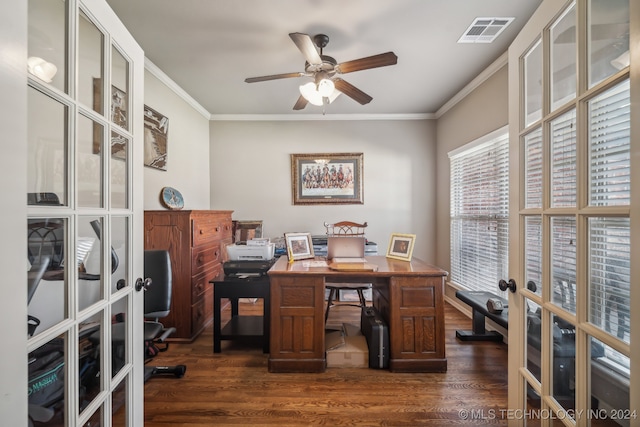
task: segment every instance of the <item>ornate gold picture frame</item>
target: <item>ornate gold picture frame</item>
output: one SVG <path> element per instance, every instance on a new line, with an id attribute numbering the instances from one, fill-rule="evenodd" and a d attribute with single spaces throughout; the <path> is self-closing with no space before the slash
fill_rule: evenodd
<path id="1" fill-rule="evenodd" d="M 291 154 L 291 174 L 293 198 L 293 205 L 326 204 L 363 204 L 363 153 L 314 153 L 310 154 Z"/>

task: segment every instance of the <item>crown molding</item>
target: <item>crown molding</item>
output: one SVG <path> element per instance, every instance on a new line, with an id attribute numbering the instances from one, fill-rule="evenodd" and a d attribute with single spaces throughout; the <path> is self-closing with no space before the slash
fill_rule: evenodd
<path id="1" fill-rule="evenodd" d="M 435 114 L 435 118 L 438 119 L 477 88 L 494 74 L 508 63 L 508 51 L 506 51 L 460 91 L 440 108 Z"/>
<path id="2" fill-rule="evenodd" d="M 467 96 L 508 63 L 508 51 L 505 52 L 453 97 L 434 113 L 394 114 L 278 114 L 211 114 L 193 98 L 151 61 L 145 57 L 145 69 L 152 74 L 205 118 L 211 121 L 318 121 L 322 120 L 331 121 L 366 121 L 370 120 L 379 121 L 426 120 L 434 120 L 439 118 Z"/>
<path id="3" fill-rule="evenodd" d="M 436 119 L 435 114 L 431 113 L 419 114 L 328 114 L 324 115 L 320 114 L 212 114 L 210 120 L 215 121 L 318 121 L 322 120 L 327 121 L 365 121 L 372 120 L 387 121 L 410 120 L 425 120 Z"/>
<path id="4" fill-rule="evenodd" d="M 176 94 L 199 113 L 207 119 L 210 120 L 211 114 L 167 75 L 158 67 L 147 58 L 145 56 L 145 69 L 151 73 Z"/>

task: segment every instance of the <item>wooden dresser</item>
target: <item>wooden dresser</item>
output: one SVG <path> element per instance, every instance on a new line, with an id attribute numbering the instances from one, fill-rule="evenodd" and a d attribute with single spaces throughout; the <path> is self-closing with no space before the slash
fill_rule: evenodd
<path id="1" fill-rule="evenodd" d="M 232 211 L 192 210 L 169 211 L 165 210 L 145 211 L 144 227 L 145 249 L 165 249 L 170 251 L 173 279 L 172 302 L 170 315 L 161 320 L 166 327 L 176 327 L 176 333 L 170 338 L 175 341 L 192 341 L 213 319 L 213 288 L 209 282 L 221 272 L 222 268 L 223 251 L 226 245 L 232 242 Z"/>

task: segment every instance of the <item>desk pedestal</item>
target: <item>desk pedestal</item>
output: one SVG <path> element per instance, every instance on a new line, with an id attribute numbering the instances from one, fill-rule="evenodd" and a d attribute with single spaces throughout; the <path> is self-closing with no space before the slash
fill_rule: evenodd
<path id="1" fill-rule="evenodd" d="M 373 303 L 388 323 L 391 349 L 389 367 L 392 372 L 445 372 L 447 368 L 445 353 L 444 318 L 444 279 L 447 273 L 439 268 L 427 265 L 418 260 L 408 262 L 377 257 L 366 257 L 369 263 L 376 265 L 378 271 L 368 272 L 339 272 L 324 268 L 304 267 L 303 260 L 289 264 L 284 256 L 269 270 L 271 293 L 271 326 L 269 372 L 322 372 L 326 368 L 324 320 L 324 293 L 325 283 L 334 282 L 373 283 Z"/>

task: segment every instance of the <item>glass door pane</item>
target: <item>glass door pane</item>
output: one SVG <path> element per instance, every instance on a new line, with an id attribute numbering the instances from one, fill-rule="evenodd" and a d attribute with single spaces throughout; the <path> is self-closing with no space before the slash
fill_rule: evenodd
<path id="1" fill-rule="evenodd" d="M 76 253 L 76 260 L 78 271 L 78 308 L 80 312 L 95 303 L 103 299 L 103 279 L 104 275 L 102 266 L 103 252 L 103 248 L 101 231 L 102 225 L 102 218 L 91 216 L 81 216 L 78 220 L 78 225 Z"/>
<path id="2" fill-rule="evenodd" d="M 28 90 L 28 135 L 27 148 L 28 152 L 27 175 L 27 192 L 32 193 L 28 200 L 28 204 L 67 205 L 67 184 L 68 166 L 67 161 L 68 139 L 68 107 L 60 102 L 31 87 Z"/>
<path id="3" fill-rule="evenodd" d="M 588 5 L 589 24 L 588 29 L 589 75 L 589 86 L 592 87 L 621 70 L 629 66 L 630 57 L 629 50 L 629 19 L 630 13 L 629 0 L 589 0 Z"/>
<path id="4" fill-rule="evenodd" d="M 79 16 L 78 57 L 78 100 L 88 107 L 101 114 L 103 113 L 104 104 L 103 89 L 103 73 L 104 55 L 103 51 L 104 39 L 104 35 L 84 13 L 80 12 Z"/>
<path id="5" fill-rule="evenodd" d="M 551 205 L 554 207 L 575 207 L 577 194 L 576 187 L 576 117 L 575 110 L 571 110 L 551 122 Z"/>
<path id="6" fill-rule="evenodd" d="M 129 164 L 129 153 L 130 149 L 129 138 L 114 131 L 111 131 L 111 146 L 112 154 L 110 163 L 111 191 L 111 208 L 128 208 Z"/>
<path id="7" fill-rule="evenodd" d="M 129 129 L 129 69 L 129 63 L 116 47 L 112 47 L 112 58 L 111 77 L 112 81 L 111 104 L 111 119 L 114 124 L 126 130 Z"/>
<path id="8" fill-rule="evenodd" d="M 553 24 L 550 30 L 551 46 L 551 111 L 553 111 L 558 107 L 575 98 L 577 81 L 576 60 L 575 54 L 577 43 L 576 17 L 575 4 L 564 12 L 558 21 Z"/>
<path id="9" fill-rule="evenodd" d="M 29 336 L 38 335 L 62 321 L 69 318 L 67 299 L 69 294 L 68 289 L 68 277 L 66 253 L 68 248 L 67 239 L 67 218 L 30 218 L 27 222 L 27 238 L 28 244 L 27 265 L 29 269 L 27 286 L 28 292 Z"/>
<path id="10" fill-rule="evenodd" d="M 630 269 L 631 265 L 630 252 L 630 220 L 626 218 L 589 218 L 589 250 L 590 254 L 589 307 L 589 321 L 598 326 L 608 333 L 627 343 L 630 343 L 630 297 L 631 285 Z"/>
<path id="11" fill-rule="evenodd" d="M 49 426 L 61 426 L 68 425 L 68 415 L 65 410 L 65 391 L 69 380 L 65 374 L 65 362 L 68 356 L 67 349 L 68 337 L 65 333 L 50 340 L 28 354 L 28 385 L 27 389 L 29 408 L 28 419 L 30 425 Z M 58 410 L 50 409 L 55 404 Z"/>
<path id="12" fill-rule="evenodd" d="M 542 208 L 542 190 L 543 176 L 542 163 L 543 159 L 542 142 L 542 128 L 538 128 L 524 137 L 524 152 L 525 158 L 524 165 L 526 177 L 525 180 L 525 204 L 526 208 Z"/>
<path id="13" fill-rule="evenodd" d="M 130 270 L 129 259 L 130 222 L 128 217 L 123 217 L 113 216 L 112 219 L 111 232 L 112 252 L 111 256 L 112 262 L 118 266 L 114 268 L 112 263 L 111 288 L 111 293 L 114 293 L 133 284 L 127 282 Z"/>
<path id="14" fill-rule="evenodd" d="M 542 115 L 542 44 L 539 40 L 528 53 L 524 55 L 524 118 L 524 123 L 525 127 L 530 125 L 541 119 Z"/>
<path id="15" fill-rule="evenodd" d="M 553 287 L 552 301 L 560 307 L 570 312 L 575 314 L 576 306 L 576 225 L 575 218 L 571 217 L 555 217 L 551 219 L 551 258 L 552 278 L 551 282 Z"/>
<path id="16" fill-rule="evenodd" d="M 93 207 L 98 208 L 103 207 L 103 178 L 104 126 L 94 121 L 83 115 L 78 115 L 77 126 L 78 131 L 77 138 L 77 202 L 79 206 L 86 207 Z"/>
<path id="17" fill-rule="evenodd" d="M 629 205 L 631 180 L 630 153 L 631 138 L 630 131 L 631 123 L 630 84 L 629 79 L 625 81 L 591 100 L 589 104 L 589 122 L 590 188 L 589 195 L 590 205 L 598 206 Z"/>
<path id="18" fill-rule="evenodd" d="M 49 84 L 62 92 L 67 92 L 66 77 L 67 46 L 66 41 L 67 13 L 67 3 L 63 0 L 56 1 L 44 0 L 28 0 L 28 58 L 27 62 L 29 75 L 35 78 L 40 82 Z"/>
<path id="19" fill-rule="evenodd" d="M 524 233 L 525 237 L 525 263 L 526 267 L 525 274 L 525 278 L 526 288 L 541 297 L 543 287 L 542 272 L 542 222 L 540 216 L 529 216 L 525 218 L 525 229 Z"/>

